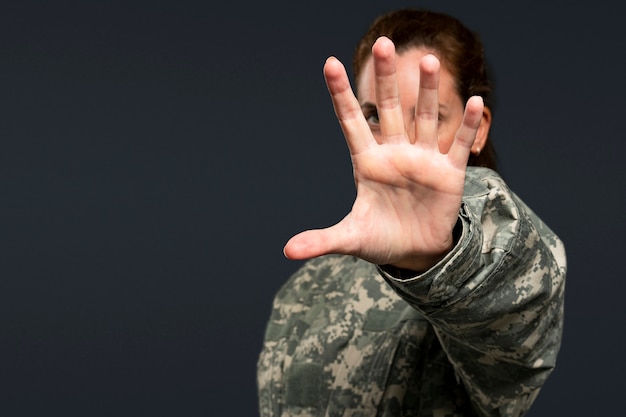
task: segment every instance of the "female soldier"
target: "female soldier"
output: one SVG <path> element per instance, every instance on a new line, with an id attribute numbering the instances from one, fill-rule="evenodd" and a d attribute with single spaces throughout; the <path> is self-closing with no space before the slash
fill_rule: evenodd
<path id="1" fill-rule="evenodd" d="M 342 221 L 327 229 L 306 231 L 293 237 L 283 249 L 288 258 L 311 259 L 289 279 L 276 296 L 257 368 L 261 416 L 519 416 L 527 411 L 554 366 L 561 339 L 565 260 L 564 246 L 555 234 L 510 190 L 495 170 L 495 156 L 488 136 L 492 118 L 489 102 L 491 90 L 480 40 L 457 20 L 447 15 L 421 10 L 400 10 L 377 18 L 357 46 L 353 64 L 358 95 L 354 97 L 342 63 L 329 57 L 324 68 L 327 85 L 351 155 L 358 194 L 351 211 Z"/>

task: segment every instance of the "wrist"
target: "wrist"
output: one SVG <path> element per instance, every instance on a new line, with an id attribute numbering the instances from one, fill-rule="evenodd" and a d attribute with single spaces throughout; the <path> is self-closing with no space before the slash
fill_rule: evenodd
<path id="1" fill-rule="evenodd" d="M 387 265 L 387 267 L 397 270 L 402 275 L 418 275 L 426 271 L 435 265 L 446 256 L 448 252 L 452 249 L 452 245 L 448 249 L 438 254 L 428 255 L 412 256 Z"/>
<path id="2" fill-rule="evenodd" d="M 458 219 L 451 233 L 450 239 L 448 239 L 448 243 L 440 252 L 424 255 L 418 255 L 406 257 L 386 265 L 381 265 L 382 268 L 394 276 L 415 276 L 423 273 L 434 266 L 444 258 L 457 244 L 461 238 L 463 226 L 461 220 Z"/>

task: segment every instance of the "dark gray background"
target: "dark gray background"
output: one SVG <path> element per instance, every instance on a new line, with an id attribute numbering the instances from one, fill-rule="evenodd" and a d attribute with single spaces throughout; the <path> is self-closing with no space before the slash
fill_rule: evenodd
<path id="1" fill-rule="evenodd" d="M 0 396 L 0 414 L 8 416 L 228 416 L 256 416 L 255 364 L 273 293 L 299 264 L 282 258 L 282 246 L 291 235 L 303 229 L 331 225 L 348 211 L 354 194 L 347 151 L 328 98 L 321 71 L 325 58 L 332 53 L 349 63 L 355 42 L 376 14 L 402 6 L 425 6 L 453 14 L 482 34 L 498 83 L 493 135 L 505 179 L 565 241 L 569 259 L 564 343 L 557 368 L 539 398 L 530 416 L 613 415 L 623 409 L 625 335 L 624 285 L 624 107 L 623 18 L 614 1 L 554 2 L 385 1 L 334 1 L 307 2 L 111 1 L 4 1 L 0 7 Z"/>

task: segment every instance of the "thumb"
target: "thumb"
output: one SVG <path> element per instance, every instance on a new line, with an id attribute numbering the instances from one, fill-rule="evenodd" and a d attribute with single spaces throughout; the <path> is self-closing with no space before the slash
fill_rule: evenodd
<path id="1" fill-rule="evenodd" d="M 348 249 L 351 247 L 349 240 L 339 231 L 339 224 L 328 228 L 309 230 L 300 233 L 292 237 L 286 244 L 283 250 L 284 254 L 288 259 L 299 260 L 311 258 L 327 254 L 348 254 L 352 252 Z"/>

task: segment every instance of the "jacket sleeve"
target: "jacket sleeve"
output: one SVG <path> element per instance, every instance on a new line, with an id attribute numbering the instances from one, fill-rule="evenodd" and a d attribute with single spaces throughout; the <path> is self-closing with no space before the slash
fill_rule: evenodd
<path id="1" fill-rule="evenodd" d="M 563 321 L 563 301 L 566 266 L 564 247 L 556 235 L 511 191 L 497 174 L 484 168 L 469 168 L 464 197 L 459 216 L 460 238 L 452 251 L 434 267 L 422 274 L 411 278 L 398 278 L 379 268 L 381 274 L 400 296 L 425 315 L 435 328 L 441 344 L 470 396 L 477 413 L 484 416 L 521 416 L 526 412 L 554 367 L 561 340 Z"/>

